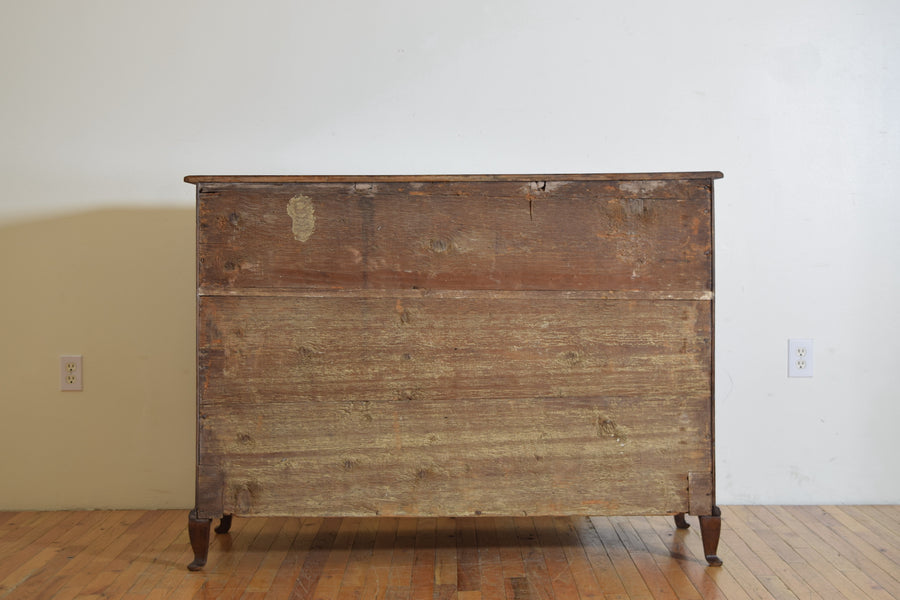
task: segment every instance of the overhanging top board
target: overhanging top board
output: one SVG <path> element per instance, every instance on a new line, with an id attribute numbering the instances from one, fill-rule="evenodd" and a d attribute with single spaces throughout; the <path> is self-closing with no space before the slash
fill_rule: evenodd
<path id="1" fill-rule="evenodd" d="M 417 175 L 252 175 L 239 176 L 203 175 L 185 176 L 185 182 L 193 184 L 212 183 L 281 183 L 396 182 L 447 182 L 486 181 L 629 181 L 652 180 L 697 179 L 718 179 L 724 177 L 720 171 L 701 172 L 619 173 L 587 174 L 522 174 L 494 175 L 453 174 Z"/>

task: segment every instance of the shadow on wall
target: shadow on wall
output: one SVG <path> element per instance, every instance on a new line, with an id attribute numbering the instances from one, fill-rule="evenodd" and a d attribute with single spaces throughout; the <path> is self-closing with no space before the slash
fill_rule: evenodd
<path id="1" fill-rule="evenodd" d="M 195 376 L 194 209 L 104 209 L 34 221 L 0 226 L 0 299 L 0 329 L 4 338 L 0 350 L 0 456 L 0 479 L 3 483 L 0 510 L 80 508 L 183 508 L 193 505 Z M 84 355 L 84 392 L 59 392 L 59 355 Z"/>

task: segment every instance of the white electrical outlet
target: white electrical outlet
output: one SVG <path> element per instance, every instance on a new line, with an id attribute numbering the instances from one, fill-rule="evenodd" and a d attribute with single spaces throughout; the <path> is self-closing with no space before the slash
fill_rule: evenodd
<path id="1" fill-rule="evenodd" d="M 788 339 L 788 377 L 813 377 L 813 372 L 814 359 L 813 350 L 813 339 Z"/>
<path id="2" fill-rule="evenodd" d="M 60 391 L 83 391 L 83 361 L 81 355 L 66 355 L 60 357 Z"/>

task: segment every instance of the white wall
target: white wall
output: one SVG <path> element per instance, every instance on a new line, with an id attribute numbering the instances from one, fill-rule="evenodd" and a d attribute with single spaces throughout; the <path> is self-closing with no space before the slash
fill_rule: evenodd
<path id="1" fill-rule="evenodd" d="M 180 180 L 187 174 L 330 173 L 586 172 L 722 170 L 726 178 L 717 183 L 717 415 L 719 503 L 900 503 L 899 369 L 900 283 L 896 261 L 900 253 L 900 4 L 894 0 L 705 2 L 330 0 L 298 2 L 37 0 L 5 5 L 0 26 L 0 128 L 0 228 L 94 210 L 164 207 L 190 209 L 194 190 Z M 815 338 L 815 378 L 786 378 L 786 342 L 789 337 Z M 28 290 L 4 289 L 0 302 L 9 307 Z M 55 383 L 55 364 L 28 370 Z M 43 347 L 49 352 L 71 352 L 50 334 Z M 0 383 L 0 407 L 30 400 L 4 396 Z"/>

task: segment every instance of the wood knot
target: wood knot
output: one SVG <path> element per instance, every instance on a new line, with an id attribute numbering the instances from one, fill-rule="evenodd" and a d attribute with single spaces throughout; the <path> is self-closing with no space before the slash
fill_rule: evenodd
<path id="1" fill-rule="evenodd" d="M 305 346 L 299 346 L 296 351 L 301 361 L 306 361 L 312 359 L 318 352 L 315 350 Z"/>
<path id="2" fill-rule="evenodd" d="M 219 215 L 218 220 L 217 218 L 219 230 L 237 229 L 241 229 L 241 218 L 236 212 L 232 212 L 227 215 Z"/>
<path id="3" fill-rule="evenodd" d="M 561 359 L 563 363 L 570 367 L 577 367 L 583 364 L 583 359 L 581 355 L 578 351 L 568 351 L 562 354 Z"/>
<path id="4" fill-rule="evenodd" d="M 450 246 L 448 242 L 441 239 L 431 240 L 430 245 L 431 250 L 436 253 L 443 253 L 449 250 Z"/>
<path id="5" fill-rule="evenodd" d="M 408 402 L 421 401 L 421 394 L 419 390 L 409 390 L 405 389 L 398 391 L 395 397 L 396 401 Z"/>
<path id="6" fill-rule="evenodd" d="M 598 437 L 612 438 L 623 446 L 627 440 L 627 433 L 621 428 L 611 419 L 604 417 L 599 417 L 597 423 L 597 433 Z"/>
<path id="7" fill-rule="evenodd" d="M 615 437 L 616 433 L 616 424 L 612 420 L 606 419 L 598 420 L 598 431 L 600 435 L 610 437 Z"/>

